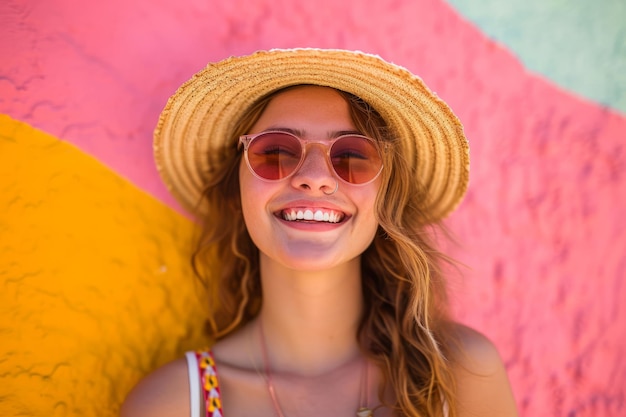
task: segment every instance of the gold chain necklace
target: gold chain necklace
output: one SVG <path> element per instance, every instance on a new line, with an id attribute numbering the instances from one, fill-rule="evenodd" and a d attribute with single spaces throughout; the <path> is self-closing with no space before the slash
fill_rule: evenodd
<path id="1" fill-rule="evenodd" d="M 272 380 L 271 371 L 269 367 L 269 362 L 263 327 L 260 320 L 258 320 L 259 325 L 260 341 L 261 346 L 264 371 L 264 377 L 271 400 L 277 417 L 285 417 L 278 401 Z M 362 404 L 367 404 L 360 406 L 356 412 L 357 417 L 373 417 L 373 411 L 367 405 L 369 403 L 369 364 L 364 359 L 363 364 L 364 372 L 361 373 L 361 389 L 359 401 Z M 365 378 L 363 380 L 363 373 L 365 374 Z M 365 403 L 362 402 L 365 396 Z"/>

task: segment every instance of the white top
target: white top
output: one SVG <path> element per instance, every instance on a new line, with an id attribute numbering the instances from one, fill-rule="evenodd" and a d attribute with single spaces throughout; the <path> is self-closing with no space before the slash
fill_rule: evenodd
<path id="1" fill-rule="evenodd" d="M 189 381 L 190 395 L 190 403 L 191 417 L 200 417 L 201 404 L 200 397 L 200 383 L 198 375 L 198 362 L 194 352 L 186 352 L 185 356 L 187 360 Z"/>

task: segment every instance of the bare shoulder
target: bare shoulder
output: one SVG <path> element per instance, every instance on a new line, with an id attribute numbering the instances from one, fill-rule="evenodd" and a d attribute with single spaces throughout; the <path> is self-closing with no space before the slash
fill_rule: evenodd
<path id="1" fill-rule="evenodd" d="M 147 416 L 160 417 L 190 416 L 190 396 L 186 358 L 181 358 L 159 368 L 140 381 L 129 394 L 121 408 L 120 417 L 143 417 Z"/>
<path id="2" fill-rule="evenodd" d="M 458 344 L 453 351 L 454 353 L 457 365 L 466 372 L 473 374 L 482 374 L 487 375 L 498 372 L 503 366 L 501 357 L 495 345 L 485 336 L 481 333 L 471 328 L 461 324 L 454 324 L 454 330 L 457 337 Z"/>
<path id="3" fill-rule="evenodd" d="M 457 383 L 457 395 L 458 413 L 459 417 L 480 416 L 514 417 L 518 415 L 513 395 L 505 367 L 501 357 L 495 345 L 486 337 L 480 333 L 468 327 L 459 324 L 454 326 L 458 339 L 458 344 L 454 351 L 454 364 L 453 369 Z"/>

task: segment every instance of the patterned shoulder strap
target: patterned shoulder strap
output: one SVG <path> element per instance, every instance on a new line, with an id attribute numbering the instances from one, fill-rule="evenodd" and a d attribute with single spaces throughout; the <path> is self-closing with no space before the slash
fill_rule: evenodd
<path id="1" fill-rule="evenodd" d="M 194 403 L 193 398 L 194 384 L 196 387 L 196 393 L 201 389 L 206 417 L 223 417 L 220 394 L 220 390 L 218 382 L 217 371 L 214 358 L 211 351 L 203 351 L 189 352 L 187 356 L 194 356 L 196 366 L 194 371 L 195 375 L 195 380 L 200 382 L 200 388 L 196 384 L 190 383 L 192 394 L 192 416 L 195 415 L 194 410 L 200 406 L 199 401 Z M 190 378 L 192 377 L 190 367 Z"/>

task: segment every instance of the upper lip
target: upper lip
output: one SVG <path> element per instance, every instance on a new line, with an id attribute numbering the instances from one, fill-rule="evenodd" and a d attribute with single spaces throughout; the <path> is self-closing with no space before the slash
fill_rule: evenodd
<path id="1" fill-rule="evenodd" d="M 275 212 L 281 212 L 285 210 L 296 209 L 309 209 L 330 210 L 343 213 L 345 215 L 349 215 L 342 208 L 335 204 L 333 204 L 327 201 L 303 200 L 295 200 L 290 202 L 279 207 Z"/>

